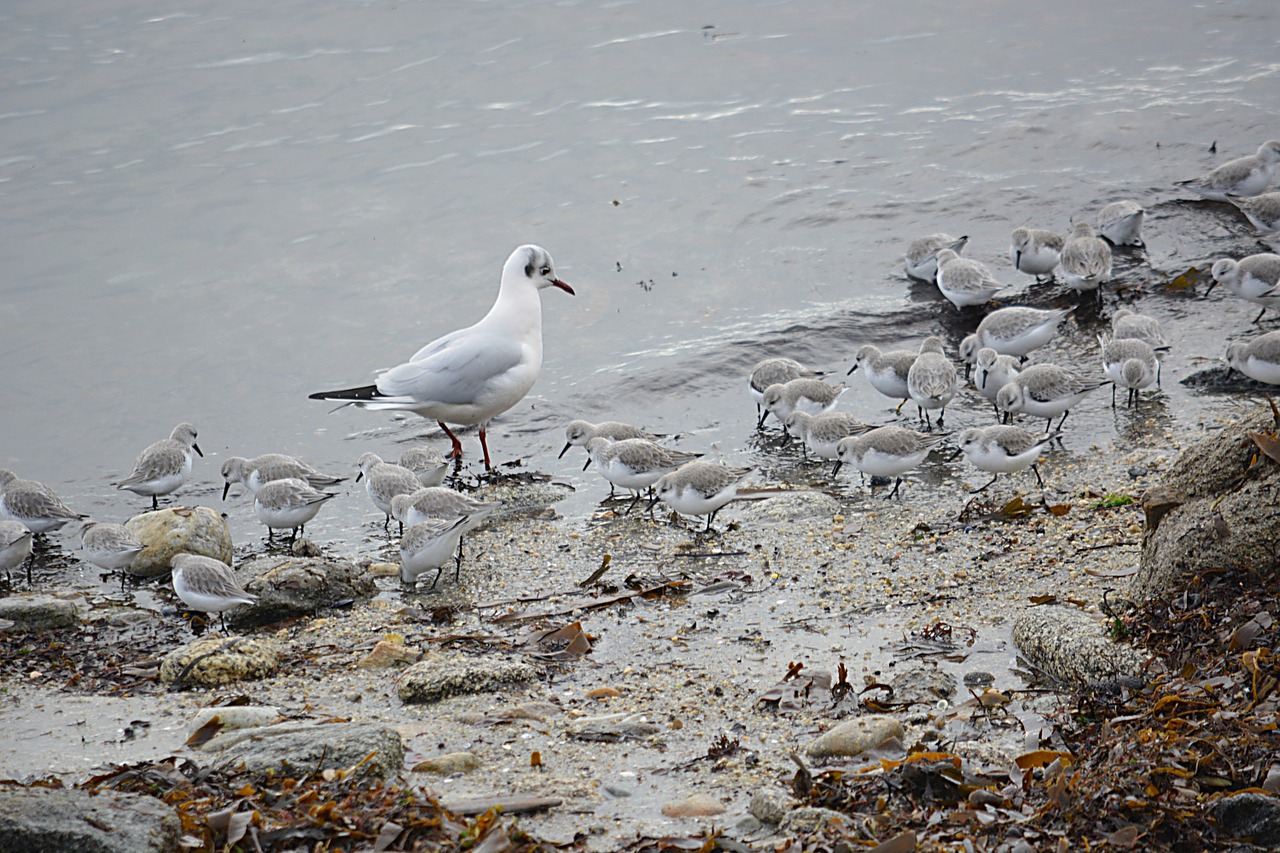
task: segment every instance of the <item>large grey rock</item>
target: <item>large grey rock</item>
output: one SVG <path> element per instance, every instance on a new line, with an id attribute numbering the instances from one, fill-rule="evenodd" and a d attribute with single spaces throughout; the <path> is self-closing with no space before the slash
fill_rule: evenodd
<path id="1" fill-rule="evenodd" d="M 1137 675 L 1147 656 L 1128 645 L 1116 642 L 1107 635 L 1105 625 L 1074 608 L 1054 606 L 1033 607 L 1015 618 L 1012 633 L 1014 641 L 1022 655 L 1035 667 L 1057 681 L 1077 687 Z"/>
<path id="2" fill-rule="evenodd" d="M 358 774 L 385 779 L 401 771 L 404 760 L 404 749 L 400 736 L 393 728 L 373 723 L 284 723 L 267 727 L 243 729 L 224 734 L 204 745 L 203 751 L 217 754 L 217 764 L 222 767 L 243 767 L 252 772 L 273 772 L 288 776 L 296 776 L 328 769 L 346 769 L 359 764 Z"/>
<path id="3" fill-rule="evenodd" d="M 71 627 L 80 624 L 79 612 L 76 603 L 41 594 L 8 597 L 0 599 L 0 623 L 7 621 L 14 624 L 6 630 L 15 631 L 38 631 L 53 630 Z"/>
<path id="4" fill-rule="evenodd" d="M 841 510 L 840 503 L 834 498 L 824 493 L 816 491 L 795 491 L 756 502 L 745 509 L 742 513 L 743 523 L 764 524 L 788 524 L 803 520 L 820 519 L 831 521 Z"/>
<path id="5" fill-rule="evenodd" d="M 957 690 L 956 678 L 941 670 L 935 665 L 923 665 L 899 673 L 890 681 L 894 702 L 908 702 L 934 705 L 941 699 L 950 699 Z"/>
<path id="6" fill-rule="evenodd" d="M 780 790 L 769 788 L 760 788 L 753 793 L 748 808 L 750 814 L 763 823 L 770 824 L 777 824 L 782 821 L 791 809 L 790 798 Z"/>
<path id="7" fill-rule="evenodd" d="M 520 661 L 470 659 L 447 661 L 424 661 L 407 668 L 398 681 L 398 695 L 402 702 L 413 704 L 435 703 L 457 695 L 502 691 L 531 682 L 539 676 L 539 670 L 530 664 Z"/>
<path id="8" fill-rule="evenodd" d="M 1230 838 L 1250 838 L 1253 844 L 1273 847 L 1280 844 L 1280 801 L 1272 797 L 1255 793 L 1244 793 L 1219 800 L 1212 807 L 1212 813 L 1218 822 L 1223 835 Z"/>
<path id="9" fill-rule="evenodd" d="M 19 788 L 0 788 L 0 853 L 36 853 L 41 850 L 65 853 L 167 853 L 177 850 L 182 828 L 178 814 L 157 799 L 139 794 L 104 791 L 96 795 L 77 789 Z"/>
<path id="10" fill-rule="evenodd" d="M 244 680 L 260 678 L 273 674 L 279 668 L 279 651 L 273 643 L 263 638 L 214 636 L 203 637 L 170 652 L 162 661 L 158 676 L 161 683 L 168 684 L 178 683 L 184 686 L 220 686 Z"/>
<path id="11" fill-rule="evenodd" d="M 901 739 L 905 733 L 903 726 L 897 719 L 886 715 L 870 714 L 842 722 L 810 743 L 807 752 L 810 757 L 817 758 L 855 756 L 884 744 L 894 738 Z"/>
<path id="12" fill-rule="evenodd" d="M 228 615 L 228 623 L 241 627 L 259 626 L 295 616 L 313 613 L 341 601 L 367 599 L 376 592 L 376 585 L 365 569 L 353 560 L 283 556 L 268 556 L 245 561 L 235 568 L 236 575 L 243 588 L 258 597 L 258 603 L 237 608 Z"/>
<path id="13" fill-rule="evenodd" d="M 1227 425 L 1186 450 L 1165 474 L 1161 488 L 1151 491 L 1143 501 L 1147 517 L 1139 570 L 1132 583 L 1132 594 L 1139 599 L 1159 596 L 1178 576 L 1208 568 L 1246 565 L 1262 569 L 1275 567 L 1279 535 L 1275 520 L 1280 509 L 1280 464 L 1263 456 L 1249 434 L 1274 431 L 1277 425 L 1268 406 L 1237 423 Z M 1256 455 L 1261 460 L 1257 469 L 1241 482 L 1245 471 Z"/>
<path id="14" fill-rule="evenodd" d="M 134 575 L 144 577 L 153 577 L 167 574 L 170 570 L 170 560 L 174 555 L 185 552 L 217 559 L 230 564 L 234 555 L 230 530 L 223 516 L 210 507 L 174 507 L 143 513 L 128 520 L 124 526 L 146 546 L 127 571 Z"/>

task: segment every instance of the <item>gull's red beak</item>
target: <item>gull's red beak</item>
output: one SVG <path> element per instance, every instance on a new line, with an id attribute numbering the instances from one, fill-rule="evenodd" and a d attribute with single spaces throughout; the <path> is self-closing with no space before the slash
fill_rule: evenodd
<path id="1" fill-rule="evenodd" d="M 577 295 L 570 285 L 559 279 L 554 279 L 552 283 L 555 286 L 563 290 L 571 295 Z"/>

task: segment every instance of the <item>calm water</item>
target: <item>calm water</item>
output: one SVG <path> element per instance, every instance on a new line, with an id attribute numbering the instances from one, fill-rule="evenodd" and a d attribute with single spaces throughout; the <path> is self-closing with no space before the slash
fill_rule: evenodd
<path id="1" fill-rule="evenodd" d="M 186 419 L 197 424 L 205 453 L 181 499 L 217 503 L 222 458 L 281 450 L 340 473 L 367 449 L 392 457 L 428 424 L 307 401 L 308 392 L 357 383 L 488 310 L 506 254 L 523 241 L 544 244 L 579 294 L 544 293 L 545 365 L 537 387 L 491 430 L 494 453 L 583 486 L 560 510 L 584 517 L 603 490 L 572 458 L 556 462 L 568 418 L 633 420 L 752 465 L 765 461 L 752 447 L 753 409 L 743 390 L 750 364 L 780 353 L 843 373 L 857 344 L 908 345 L 939 331 L 954 345 L 977 322 L 901 276 L 900 254 L 910 238 L 939 229 L 971 236 L 968 250 L 1037 305 L 1073 302 L 1059 291 L 1031 295 L 1006 258 L 1009 231 L 1022 223 L 1058 229 L 1120 197 L 1148 206 L 1147 254 L 1125 255 L 1117 267 L 1142 309 L 1164 319 L 1176 346 L 1165 366 L 1165 397 L 1139 416 L 1112 412 L 1099 397 L 1073 414 L 1068 448 L 1121 445 L 1229 404 L 1229 397 L 1191 397 L 1176 381 L 1221 355 L 1224 340 L 1251 333 L 1252 305 L 1162 287 L 1167 278 L 1220 255 L 1259 252 L 1241 218 L 1221 206 L 1183 201 L 1170 186 L 1280 135 L 1274 2 L 1091 4 L 1033 8 L 1004 3 L 519 3 L 100 3 L 8 3 L 0 17 L 0 464 L 52 485 L 73 507 L 120 522 L 146 503 L 113 487 L 140 449 Z M 366 552 L 374 512 L 360 490 L 347 492 L 308 531 L 337 552 Z M 1045 357 L 1095 371 L 1094 335 L 1103 321 L 1089 313 Z M 843 407 L 882 420 L 886 402 L 855 374 Z M 245 497 L 227 502 L 237 545 L 262 541 Z M 985 403 L 956 406 L 948 426 L 988 422 Z"/>

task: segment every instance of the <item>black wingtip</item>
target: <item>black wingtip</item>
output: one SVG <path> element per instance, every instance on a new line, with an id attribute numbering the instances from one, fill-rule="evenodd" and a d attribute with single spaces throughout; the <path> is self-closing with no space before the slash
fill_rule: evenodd
<path id="1" fill-rule="evenodd" d="M 383 396 L 378 391 L 376 385 L 367 385 L 353 388 L 313 393 L 309 395 L 307 399 L 333 401 L 345 401 L 372 400 Z"/>

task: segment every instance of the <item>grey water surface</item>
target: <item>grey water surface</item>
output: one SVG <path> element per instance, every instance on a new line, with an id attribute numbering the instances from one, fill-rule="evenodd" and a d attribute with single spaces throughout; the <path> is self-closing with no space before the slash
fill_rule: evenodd
<path id="1" fill-rule="evenodd" d="M 757 441 L 745 374 L 760 357 L 788 355 L 843 376 L 859 343 L 907 347 L 936 332 L 953 348 L 982 314 L 957 312 L 929 286 L 907 283 L 899 260 L 909 239 L 938 229 L 971 237 L 966 254 L 990 264 L 1014 304 L 1075 305 L 1076 295 L 1014 273 L 1007 258 L 1009 230 L 1022 224 L 1061 230 L 1112 200 L 1131 197 L 1148 208 L 1145 251 L 1121 252 L 1101 310 L 1085 305 L 1043 358 L 1098 372 L 1095 336 L 1122 301 L 1161 318 L 1173 343 L 1160 396 L 1138 413 L 1114 410 L 1100 393 L 1073 412 L 1063 453 L 1129 445 L 1137 437 L 1202 421 L 1237 398 L 1189 391 L 1178 380 L 1219 360 L 1227 341 L 1252 335 L 1253 305 L 1167 283 L 1190 268 L 1260 250 L 1243 218 L 1227 206 L 1196 201 L 1170 186 L 1280 136 L 1279 8 L 1272 2 L 1076 4 L 791 2 L 334 2 L 18 2 L 0 12 L 0 465 L 49 484 L 77 510 L 120 522 L 149 504 L 114 487 L 142 448 L 185 420 L 196 423 L 205 455 L 176 501 L 218 504 L 221 459 L 270 452 L 294 453 L 326 472 L 354 474 L 354 459 L 369 449 L 393 459 L 415 435 L 445 446 L 432 423 L 310 402 L 307 393 L 359 383 L 488 310 L 507 254 L 524 241 L 545 245 L 578 295 L 543 293 L 545 366 L 532 394 L 494 423 L 489 440 L 498 460 L 549 474 L 578 488 L 559 511 L 585 520 L 606 490 L 575 453 L 557 461 L 567 419 L 622 419 L 681 436 L 680 445 L 772 471 L 771 443 Z M 358 555 L 386 541 L 363 490 L 348 485 L 307 530 L 320 545 Z M 264 533 L 243 493 L 225 503 L 238 547 L 260 548 Z M 841 406 L 869 420 L 890 420 L 889 405 L 855 373 Z M 988 404 L 968 396 L 948 413 L 948 428 L 990 422 Z M 71 561 L 67 580 L 96 583 L 96 572 Z M 468 476 L 479 472 L 473 432 L 466 436 Z"/>

